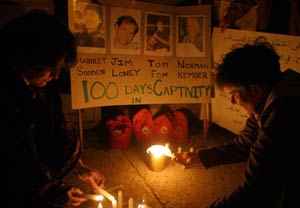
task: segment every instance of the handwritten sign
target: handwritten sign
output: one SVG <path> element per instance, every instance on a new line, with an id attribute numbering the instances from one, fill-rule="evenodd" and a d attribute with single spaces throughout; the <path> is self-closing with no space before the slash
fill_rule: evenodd
<path id="1" fill-rule="evenodd" d="M 211 86 L 210 64 L 207 59 L 169 58 L 147 57 L 123 55 L 121 56 L 103 56 L 87 54 L 81 54 L 77 65 L 71 71 L 72 108 L 76 109 L 85 107 L 104 106 L 134 104 L 155 104 L 178 103 L 206 103 L 210 102 Z"/>
<path id="2" fill-rule="evenodd" d="M 290 68 L 300 73 L 300 37 L 298 36 L 283 35 L 259 32 L 228 29 L 221 34 L 220 28 L 214 28 L 212 37 L 213 57 L 215 63 L 219 63 L 224 55 L 230 51 L 234 46 L 248 44 L 246 43 L 251 43 L 259 37 L 271 43 L 275 47 L 277 52 L 280 56 L 281 71 L 283 71 Z M 248 117 L 248 116 L 245 110 L 236 105 L 231 105 L 229 95 L 216 89 L 215 92 L 215 96 L 212 100 L 212 121 L 229 130 L 237 134 L 245 125 L 245 121 Z"/>
<path id="3" fill-rule="evenodd" d="M 187 7 L 183 8 L 135 2 L 129 6 L 114 5 L 110 4 L 104 5 L 95 5 L 81 1 L 74 2 L 69 0 L 69 27 L 78 39 L 85 43 L 78 47 L 78 64 L 71 69 L 71 88 L 72 108 L 77 109 L 102 106 L 146 104 L 164 104 L 207 103 L 211 102 L 211 29 L 211 9 L 209 5 Z M 85 8 L 97 8 L 99 18 L 102 17 L 101 28 L 97 33 L 102 38 L 101 45 L 92 45 L 87 41 L 83 41 L 87 35 L 85 30 L 78 32 L 74 26 L 78 26 L 77 14 L 85 15 Z M 118 34 L 115 25 L 116 19 L 122 18 L 129 15 L 136 20 L 139 29 L 132 40 L 138 44 L 127 43 L 126 49 L 122 47 L 117 50 L 113 50 L 119 45 L 114 45 Z M 163 22 L 169 34 L 168 48 L 160 48 L 162 44 L 155 47 L 155 51 L 148 52 L 149 35 L 156 26 L 155 20 Z M 182 37 L 188 37 L 185 21 L 189 20 L 193 19 L 199 34 L 194 42 L 184 42 Z M 179 45 L 185 48 L 192 48 L 199 53 L 193 53 L 190 49 L 184 51 L 184 55 L 178 53 Z M 86 26 L 89 22 L 79 21 Z M 181 31 L 182 35 L 178 36 L 176 31 Z M 156 38 L 162 33 L 157 31 Z M 195 46 L 202 45 L 201 50 Z M 167 49 L 169 53 L 163 53 Z M 135 53 L 130 53 L 133 49 Z"/>

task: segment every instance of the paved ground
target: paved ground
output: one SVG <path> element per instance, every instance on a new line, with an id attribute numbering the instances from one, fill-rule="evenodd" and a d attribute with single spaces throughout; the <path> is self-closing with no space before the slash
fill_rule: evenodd
<path id="1" fill-rule="evenodd" d="M 209 205 L 215 199 L 223 196 L 230 192 L 241 182 L 242 174 L 245 164 L 241 163 L 231 165 L 227 165 L 206 169 L 200 165 L 192 168 L 186 169 L 173 161 L 169 161 L 166 168 L 160 172 L 155 172 L 149 169 L 146 155 L 145 148 L 133 143 L 125 150 L 107 148 L 102 143 L 95 131 L 84 131 L 84 140 L 85 148 L 81 158 L 91 167 L 98 168 L 105 175 L 106 181 L 105 185 L 107 190 L 117 198 L 117 192 L 121 189 L 123 197 L 123 208 L 128 207 L 128 200 L 131 196 L 134 201 L 134 207 L 136 208 L 144 195 L 149 208 L 203 208 Z M 213 126 L 209 130 L 207 141 L 203 141 L 201 132 L 191 136 L 188 143 L 184 145 L 180 145 L 183 150 L 188 150 L 192 146 L 196 148 L 222 143 L 227 140 L 234 138 L 233 134 L 217 126 Z M 68 180 L 79 187 L 87 193 L 91 193 L 90 189 L 79 181 L 70 173 Z M 80 208 L 97 208 L 97 203 L 93 201 L 87 201 L 80 206 Z M 112 207 L 108 200 L 104 200 L 102 204 L 104 208 Z M 170 149 L 177 150 L 178 145 L 171 144 Z M 121 185 L 124 187 L 111 190 Z"/>

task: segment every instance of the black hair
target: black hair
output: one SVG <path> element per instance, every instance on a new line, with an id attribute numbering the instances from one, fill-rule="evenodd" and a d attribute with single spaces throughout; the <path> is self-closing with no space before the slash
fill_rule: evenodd
<path id="1" fill-rule="evenodd" d="M 31 71 L 30 74 L 39 74 L 47 68 L 56 66 L 60 61 L 64 60 L 64 67 L 70 67 L 76 63 L 77 56 L 76 41 L 73 35 L 66 26 L 52 15 L 43 10 L 32 10 L 27 13 L 18 17 L 7 24 L 3 29 L 1 35 L 1 54 L 7 63 L 13 66 L 20 71 Z"/>
<path id="2" fill-rule="evenodd" d="M 233 50 L 225 55 L 223 59 L 223 62 L 216 67 L 215 81 L 218 87 L 223 88 L 227 86 L 245 87 L 254 84 L 262 84 L 266 86 L 271 86 L 277 81 L 281 74 L 279 61 L 280 57 L 270 43 L 266 42 L 256 41 L 254 44 L 248 44 L 234 48 Z"/>
<path id="3" fill-rule="evenodd" d="M 131 16 L 122 16 L 118 17 L 118 18 L 114 25 L 116 26 L 120 26 L 123 22 L 131 23 L 135 25 L 135 29 L 134 34 L 138 33 L 139 29 L 139 27 L 135 19 Z"/>
<path id="4" fill-rule="evenodd" d="M 101 19 L 103 18 L 103 13 L 101 5 L 95 4 L 87 4 L 85 8 L 84 7 L 84 12 L 87 10 L 92 10 L 96 12 L 98 15 L 100 20 Z"/>

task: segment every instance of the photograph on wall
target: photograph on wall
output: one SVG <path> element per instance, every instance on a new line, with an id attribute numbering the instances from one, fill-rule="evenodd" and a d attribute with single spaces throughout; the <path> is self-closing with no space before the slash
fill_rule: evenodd
<path id="1" fill-rule="evenodd" d="M 130 9 L 114 7 L 111 7 L 111 22 L 112 22 L 110 30 L 111 42 L 111 54 L 140 54 L 141 48 L 141 34 L 140 30 L 141 24 L 141 10 Z"/>
<path id="2" fill-rule="evenodd" d="M 197 57 L 201 57 L 205 56 L 205 44 L 206 40 L 205 33 L 206 35 L 205 28 L 205 15 L 193 15 L 185 16 L 187 15 L 183 16 L 176 16 L 176 55 L 178 56 L 185 57 L 189 56 Z"/>
<path id="3" fill-rule="evenodd" d="M 144 54 L 147 55 L 169 56 L 173 55 L 172 54 L 172 29 L 171 27 L 172 23 L 172 19 L 170 15 L 168 15 L 161 13 L 155 13 L 147 12 L 145 16 L 146 17 L 145 22 L 146 22 L 145 27 L 145 41 Z"/>
<path id="4" fill-rule="evenodd" d="M 69 0 L 69 27 L 72 32 L 76 38 L 78 42 L 78 51 L 88 53 L 106 53 L 106 41 L 105 18 L 105 7 L 99 4 L 79 2 L 78 1 L 70 3 Z"/>

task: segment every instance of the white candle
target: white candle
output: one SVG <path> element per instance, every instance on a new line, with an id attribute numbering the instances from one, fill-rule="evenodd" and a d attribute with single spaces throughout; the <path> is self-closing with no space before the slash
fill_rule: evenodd
<path id="1" fill-rule="evenodd" d="M 128 204 L 129 205 L 128 208 L 133 208 L 133 200 L 130 196 Z"/>
<path id="2" fill-rule="evenodd" d="M 123 207 L 122 202 L 122 192 L 120 189 L 118 192 L 118 201 L 117 202 L 118 208 L 122 208 Z"/>
<path id="3" fill-rule="evenodd" d="M 190 147 L 190 152 L 192 153 L 194 151 L 193 147 Z"/>
<path id="4" fill-rule="evenodd" d="M 82 196 L 83 197 L 87 199 L 98 201 L 102 201 L 103 200 L 103 196 L 101 195 L 96 195 L 85 193 L 83 193 Z"/>
<path id="5" fill-rule="evenodd" d="M 98 189 L 98 190 L 100 194 L 101 194 L 112 202 L 115 200 L 115 197 L 113 196 L 109 193 L 103 189 L 101 188 Z"/>
<path id="6" fill-rule="evenodd" d="M 166 143 L 165 146 L 167 148 L 169 148 L 169 143 Z"/>
<path id="7" fill-rule="evenodd" d="M 103 208 L 102 204 L 99 202 L 98 207 L 99 208 Z"/>
<path id="8" fill-rule="evenodd" d="M 178 147 L 178 149 L 177 153 L 179 153 L 180 155 L 181 151 L 181 147 Z"/>
<path id="9" fill-rule="evenodd" d="M 114 199 L 112 202 L 112 208 L 117 208 L 117 201 Z"/>

